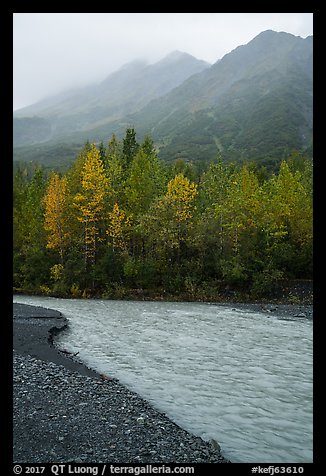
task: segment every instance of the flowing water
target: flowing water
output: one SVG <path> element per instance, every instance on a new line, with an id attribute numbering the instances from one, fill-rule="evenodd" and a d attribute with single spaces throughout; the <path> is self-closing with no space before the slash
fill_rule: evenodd
<path id="1" fill-rule="evenodd" d="M 89 366 L 107 375 L 118 378 L 121 382 L 139 394 L 183 428 L 206 440 L 212 438 L 219 442 L 224 456 L 234 462 L 289 463 L 312 462 L 312 320 L 305 318 L 285 318 L 272 314 L 269 319 L 265 313 L 246 311 L 229 306 L 189 303 L 90 300 L 76 300 L 40 297 L 14 296 L 14 302 L 43 306 L 61 311 L 70 321 L 70 329 L 59 336 L 57 342 L 61 348 L 74 352 Z"/>

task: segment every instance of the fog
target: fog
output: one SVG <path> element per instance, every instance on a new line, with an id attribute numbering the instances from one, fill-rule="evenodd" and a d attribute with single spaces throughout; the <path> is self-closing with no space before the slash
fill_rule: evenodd
<path id="1" fill-rule="evenodd" d="M 73 87 L 80 87 L 103 80 L 111 73 L 126 63 L 138 59 L 144 59 L 151 63 L 156 62 L 174 50 L 184 51 L 200 59 L 213 63 L 238 46 L 247 43 L 262 31 L 269 29 L 288 32 L 303 37 L 313 34 L 313 13 L 308 13 L 13 13 L 13 109 L 16 110 L 36 102 L 44 98 Z"/>

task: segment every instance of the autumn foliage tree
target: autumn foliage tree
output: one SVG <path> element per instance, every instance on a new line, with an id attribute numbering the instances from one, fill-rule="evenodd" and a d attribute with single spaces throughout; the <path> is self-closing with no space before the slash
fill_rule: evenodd
<path id="1" fill-rule="evenodd" d="M 109 181 L 105 172 L 103 162 L 101 159 L 100 154 L 95 145 L 92 145 L 86 156 L 86 160 L 82 169 L 80 178 L 81 182 L 81 191 L 76 194 L 74 198 L 74 205 L 78 212 L 77 218 L 84 226 L 84 257 L 86 265 L 94 266 L 96 259 L 96 253 L 99 240 L 101 240 L 100 231 L 100 222 L 106 219 L 102 216 L 105 208 L 105 200 L 109 190 Z"/>
<path id="2" fill-rule="evenodd" d="M 179 263 L 183 251 L 187 244 L 194 214 L 196 208 L 195 201 L 197 194 L 197 185 L 192 182 L 182 174 L 177 174 L 167 185 L 167 189 L 165 195 L 154 202 L 148 213 L 144 215 L 141 225 L 142 232 L 146 237 L 149 249 L 155 254 L 167 263 L 171 260 L 176 259 Z"/>
<path id="3" fill-rule="evenodd" d="M 59 251 L 61 263 L 63 263 L 65 250 L 69 242 L 70 233 L 69 230 L 69 218 L 67 215 L 67 198 L 68 194 L 66 177 L 61 178 L 58 174 L 53 172 L 49 179 L 48 187 L 47 188 L 44 199 L 44 205 L 45 209 L 44 214 L 44 227 L 47 233 L 47 248 Z"/>
<path id="4" fill-rule="evenodd" d="M 108 213 L 109 223 L 106 232 L 108 236 L 114 250 L 119 250 L 126 253 L 127 251 L 127 244 L 128 232 L 130 232 L 131 226 L 131 218 L 127 216 L 126 212 L 120 208 L 117 202 L 116 202 L 113 207 L 112 211 Z"/>

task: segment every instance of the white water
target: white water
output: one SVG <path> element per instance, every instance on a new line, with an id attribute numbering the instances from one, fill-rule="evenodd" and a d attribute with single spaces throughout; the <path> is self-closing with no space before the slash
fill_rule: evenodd
<path id="1" fill-rule="evenodd" d="M 58 337 L 58 346 L 74 352 L 79 352 L 79 356 L 88 366 L 108 375 L 118 378 L 121 382 L 142 396 L 183 428 L 205 439 L 213 438 L 220 443 L 223 455 L 233 462 L 289 463 L 312 462 L 312 320 L 303 318 L 287 319 L 262 313 L 242 311 L 233 307 L 193 303 L 147 302 L 93 300 L 75 300 L 37 297 L 15 296 L 13 301 L 60 310 L 70 321 L 70 330 Z"/>

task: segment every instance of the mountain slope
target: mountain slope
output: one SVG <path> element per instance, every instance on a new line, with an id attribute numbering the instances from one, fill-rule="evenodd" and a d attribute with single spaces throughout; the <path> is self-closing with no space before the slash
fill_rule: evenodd
<path id="1" fill-rule="evenodd" d="M 136 61 L 126 64 L 116 72 L 107 77 L 102 83 L 85 88 L 64 93 L 14 112 L 14 145 L 26 145 L 37 142 L 37 135 L 38 129 L 32 130 L 31 123 L 25 119 L 35 116 L 45 119 L 51 127 L 51 133 L 46 140 L 50 140 L 77 131 L 90 130 L 101 124 L 105 124 L 118 119 L 125 115 L 139 110 L 153 99 L 163 95 L 180 84 L 191 75 L 209 67 L 208 63 L 197 59 L 188 54 L 175 51 L 155 64 L 149 65 L 142 61 Z M 39 142 L 43 142 L 43 135 L 41 135 Z"/>
<path id="2" fill-rule="evenodd" d="M 130 117 L 130 121 L 135 124 L 140 133 L 151 132 L 155 140 L 161 145 L 159 154 L 166 159 L 180 157 L 187 159 L 199 159 L 205 156 L 213 157 L 219 151 L 230 158 L 254 158 L 266 156 L 279 156 L 293 149 L 305 149 L 311 145 L 312 137 L 312 38 L 302 39 L 289 34 L 268 31 L 262 33 L 246 45 L 237 48 L 207 70 L 190 78 L 164 97 L 164 101 L 153 101 L 139 113 Z"/>
<path id="3" fill-rule="evenodd" d="M 141 110 L 105 127 L 99 127 L 90 131 L 94 140 L 99 140 L 112 132 L 121 135 L 127 126 L 133 125 L 141 138 L 149 132 L 159 147 L 160 157 L 166 160 L 181 158 L 188 160 L 213 159 L 220 152 L 225 158 L 237 160 L 281 158 L 296 150 L 304 151 L 312 146 L 312 120 L 313 116 L 312 103 L 312 55 L 313 51 L 312 36 L 305 39 L 286 33 L 278 33 L 269 30 L 261 33 L 246 45 L 238 47 L 209 68 L 192 76 L 160 99 L 153 100 Z M 82 135 L 76 135 L 75 139 L 82 139 Z"/>
<path id="4" fill-rule="evenodd" d="M 151 66 L 150 74 L 138 64 L 129 65 L 138 69 L 138 81 L 134 81 L 134 87 L 130 91 L 125 88 L 120 98 L 117 92 L 112 95 L 116 98 L 116 119 L 113 112 L 108 120 L 92 122 L 68 132 L 60 136 L 60 142 L 84 143 L 87 139 L 91 141 L 108 140 L 114 131 L 119 137 L 123 135 L 127 127 L 134 126 L 140 141 L 147 133 L 151 134 L 159 149 L 159 156 L 167 161 L 181 158 L 188 160 L 214 159 L 220 151 L 224 158 L 232 160 L 273 160 L 285 157 L 294 150 L 304 151 L 312 147 L 313 111 L 312 107 L 313 53 L 313 41 L 311 36 L 305 39 L 286 33 L 279 33 L 268 30 L 258 35 L 246 45 L 239 46 L 210 67 L 196 73 L 165 94 L 162 69 L 168 73 L 169 68 L 159 63 Z M 114 89 L 115 76 L 111 75 L 102 85 L 101 97 L 103 105 Z M 31 149 L 20 149 L 20 158 L 27 152 L 31 158 Z M 76 115 L 80 121 L 87 116 L 86 111 Z M 144 104 L 151 94 L 161 95 Z M 143 101 L 141 92 L 145 90 L 149 93 Z M 168 63 L 173 56 L 162 61 Z M 157 77 L 162 78 L 160 83 L 156 82 Z M 150 90 L 149 83 L 155 91 Z M 89 108 L 87 114 L 92 114 Z"/>

